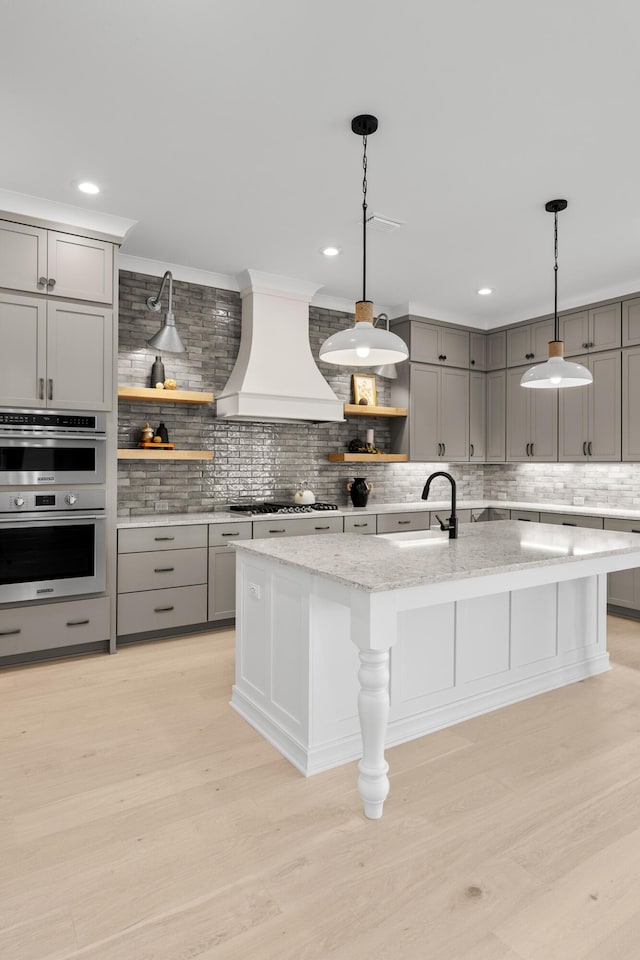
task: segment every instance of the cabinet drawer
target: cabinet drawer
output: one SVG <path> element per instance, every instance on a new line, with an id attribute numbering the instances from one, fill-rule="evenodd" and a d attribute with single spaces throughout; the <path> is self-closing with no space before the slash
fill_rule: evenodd
<path id="1" fill-rule="evenodd" d="M 0 657 L 36 651 L 103 641 L 108 640 L 110 635 L 110 604 L 108 596 L 88 599 L 12 609 L 0 611 Z"/>
<path id="2" fill-rule="evenodd" d="M 207 526 L 203 524 L 195 525 L 163 525 L 141 528 L 124 529 L 119 531 L 118 540 L 118 550 L 119 554 L 190 548 L 207 546 Z"/>
<path id="3" fill-rule="evenodd" d="M 251 539 L 252 535 L 252 526 L 251 522 L 222 522 L 209 524 L 209 546 L 223 546 L 241 540 Z"/>
<path id="4" fill-rule="evenodd" d="M 584 527 L 598 529 L 603 529 L 603 518 L 591 516 L 541 512 L 540 517 L 540 522 L 562 525 Z"/>
<path id="5" fill-rule="evenodd" d="M 162 630 L 192 624 L 207 622 L 207 585 L 202 585 L 179 587 L 162 590 L 155 590 L 126 594 L 118 596 L 117 631 L 119 636 Z"/>
<path id="6" fill-rule="evenodd" d="M 640 519 L 635 520 L 631 520 L 612 518 L 604 518 L 604 529 L 625 532 L 640 533 Z"/>
<path id="7" fill-rule="evenodd" d="M 430 511 L 424 511 L 408 512 L 398 513 L 379 514 L 377 518 L 377 533 L 387 533 L 402 530 L 425 530 L 430 528 Z"/>
<path id="8" fill-rule="evenodd" d="M 277 517 L 272 520 L 253 521 L 253 539 L 283 536 L 310 535 L 328 533 L 336 533 L 343 532 L 343 521 L 342 517 L 331 516 L 319 511 L 316 516 L 293 519 Z"/>
<path id="9" fill-rule="evenodd" d="M 148 553 L 122 555 L 118 559 L 118 594 L 133 592 L 207 583 L 207 551 L 204 547 L 183 549 L 171 552 L 159 551 Z"/>
<path id="10" fill-rule="evenodd" d="M 377 532 L 376 515 L 370 514 L 358 516 L 344 516 L 344 532 L 349 533 L 374 534 Z"/>
<path id="11" fill-rule="evenodd" d="M 511 519 L 514 520 L 531 521 L 540 522 L 540 513 L 536 511 L 524 510 L 511 510 Z"/>

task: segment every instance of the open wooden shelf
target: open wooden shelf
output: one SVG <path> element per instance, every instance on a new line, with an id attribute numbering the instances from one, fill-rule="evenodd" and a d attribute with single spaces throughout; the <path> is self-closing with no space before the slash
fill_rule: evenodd
<path id="1" fill-rule="evenodd" d="M 187 450 L 145 449 L 124 448 L 117 451 L 117 456 L 118 460 L 153 460 L 157 461 L 172 460 L 210 460 L 214 457 L 212 451 Z"/>
<path id="2" fill-rule="evenodd" d="M 407 462 L 408 458 L 407 455 L 399 454 L 383 454 L 343 453 L 331 453 L 327 455 L 330 462 L 347 462 L 351 463 L 356 462 Z"/>
<path id="3" fill-rule="evenodd" d="M 159 403 L 180 403 L 207 404 L 213 402 L 213 392 L 207 392 L 180 390 L 171 390 L 129 386 L 118 386 L 118 398 L 122 400 L 154 402 Z"/>
<path id="4" fill-rule="evenodd" d="M 344 412 L 345 416 L 359 416 L 382 417 L 406 417 L 408 412 L 407 408 L 364 405 L 344 403 Z"/>

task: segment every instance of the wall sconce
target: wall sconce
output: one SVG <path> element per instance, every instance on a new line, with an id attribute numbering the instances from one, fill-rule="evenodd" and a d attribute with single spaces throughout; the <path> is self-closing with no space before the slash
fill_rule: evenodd
<path id="1" fill-rule="evenodd" d="M 163 277 L 159 292 L 156 296 L 147 298 L 147 307 L 154 312 L 161 312 L 161 299 L 167 279 L 169 287 L 168 292 L 168 309 L 160 329 L 148 342 L 149 346 L 162 352 L 179 353 L 185 352 L 185 348 L 177 332 L 173 310 L 173 300 L 172 277 L 171 271 L 166 271 Z"/>

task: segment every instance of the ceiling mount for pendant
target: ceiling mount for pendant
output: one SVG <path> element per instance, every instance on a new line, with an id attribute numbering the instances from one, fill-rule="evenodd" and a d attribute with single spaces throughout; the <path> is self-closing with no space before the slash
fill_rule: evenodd
<path id="1" fill-rule="evenodd" d="M 366 279 L 367 195 L 367 138 L 378 129 L 378 120 L 374 115 L 362 114 L 353 118 L 351 122 L 351 131 L 363 139 L 362 219 L 363 239 L 362 298 L 355 305 L 355 327 L 341 331 L 330 337 L 320 346 L 319 359 L 329 362 L 349 366 L 377 366 L 401 362 L 408 358 L 408 348 L 401 338 L 388 330 L 379 329 L 374 326 L 374 303 L 366 297 Z"/>
<path id="2" fill-rule="evenodd" d="M 559 335 L 558 300 L 558 213 L 566 209 L 569 203 L 564 199 L 556 199 L 545 203 L 545 210 L 554 214 L 554 339 L 548 343 L 548 360 L 527 370 L 523 375 L 520 382 L 522 387 L 542 389 L 563 388 L 586 385 L 593 383 L 593 377 L 590 371 L 581 364 L 564 360 L 564 344 Z"/>

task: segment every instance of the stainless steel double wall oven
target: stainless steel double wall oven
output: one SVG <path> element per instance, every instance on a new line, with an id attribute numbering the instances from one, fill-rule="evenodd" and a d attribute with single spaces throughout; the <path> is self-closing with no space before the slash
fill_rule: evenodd
<path id="1" fill-rule="evenodd" d="M 22 410 L 1 410 L 0 415 L 0 603 L 5 603 L 102 593 L 106 586 L 106 453 L 105 414 Z"/>

